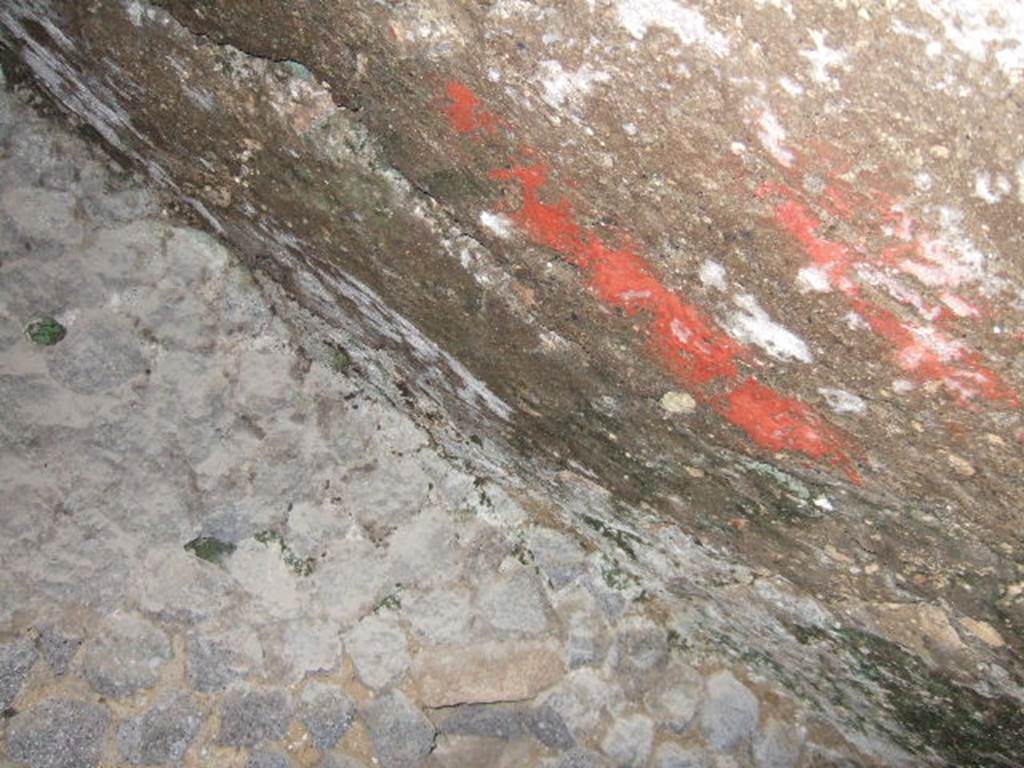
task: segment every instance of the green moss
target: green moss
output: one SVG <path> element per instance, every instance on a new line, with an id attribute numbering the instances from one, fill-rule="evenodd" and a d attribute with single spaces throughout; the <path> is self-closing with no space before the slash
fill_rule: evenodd
<path id="1" fill-rule="evenodd" d="M 522 565 L 529 565 L 533 560 L 533 554 L 523 540 L 519 539 L 514 545 L 511 553 Z"/>
<path id="2" fill-rule="evenodd" d="M 482 189 L 473 175 L 457 169 L 444 169 L 430 174 L 423 180 L 423 185 L 431 196 L 447 202 L 455 202 L 465 199 L 479 199 L 485 195 L 486 190 Z"/>
<path id="3" fill-rule="evenodd" d="M 637 584 L 636 578 L 631 574 L 622 568 L 618 561 L 607 557 L 603 557 L 601 569 L 602 578 L 607 586 L 612 589 L 619 591 L 625 591 L 633 587 Z"/>
<path id="4" fill-rule="evenodd" d="M 314 572 L 317 561 L 313 558 L 302 558 L 295 554 L 284 539 L 278 532 L 271 530 L 264 530 L 256 533 L 254 537 L 257 541 L 268 546 L 276 544 L 279 548 L 283 561 L 297 576 L 308 577 Z"/>
<path id="5" fill-rule="evenodd" d="M 396 584 L 393 591 L 379 601 L 377 605 L 373 608 L 374 613 L 378 613 L 383 610 L 397 611 L 401 609 L 402 604 L 400 596 L 401 591 L 405 588 L 403 584 Z"/>
<path id="6" fill-rule="evenodd" d="M 236 550 L 236 546 L 232 543 L 208 536 L 200 536 L 186 543 L 183 548 L 199 558 L 208 562 L 219 564 Z"/>
<path id="7" fill-rule="evenodd" d="M 343 373 L 348 370 L 352 363 L 351 357 L 346 350 L 339 346 L 328 343 L 328 354 L 327 361 L 329 366 L 337 373 Z"/>
<path id="8" fill-rule="evenodd" d="M 33 342 L 41 346 L 54 346 L 66 337 L 66 330 L 64 326 L 52 317 L 44 317 L 32 321 L 26 326 L 25 333 Z"/>
<path id="9" fill-rule="evenodd" d="M 800 642 L 807 644 L 823 642 L 832 646 L 834 652 L 855 669 L 863 692 L 878 698 L 879 706 L 890 712 L 893 720 L 902 727 L 890 734 L 895 741 L 912 753 L 923 754 L 934 752 L 950 764 L 963 768 L 1018 765 L 1024 738 L 1024 713 L 1018 701 L 1007 696 L 989 697 L 956 682 L 944 672 L 929 667 L 923 660 L 890 641 L 867 632 L 854 629 L 827 631 L 811 627 L 790 627 Z"/>
<path id="10" fill-rule="evenodd" d="M 633 560 L 637 560 L 634 544 L 642 544 L 642 539 L 628 531 L 612 526 L 597 518 L 589 515 L 583 515 L 584 522 L 603 536 L 611 541 Z"/>

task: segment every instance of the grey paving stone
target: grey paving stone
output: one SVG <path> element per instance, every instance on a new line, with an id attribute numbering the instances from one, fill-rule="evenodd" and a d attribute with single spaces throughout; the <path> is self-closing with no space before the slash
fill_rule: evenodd
<path id="1" fill-rule="evenodd" d="M 275 741 L 284 737 L 290 717 L 290 705 L 285 692 L 271 689 L 240 688 L 228 691 L 221 701 L 221 721 L 217 739 L 219 744 L 239 747 L 255 745 L 265 741 Z"/>
<path id="2" fill-rule="evenodd" d="M 581 748 L 575 748 L 562 756 L 556 764 L 556 768 L 607 768 L 610 764 L 603 756 L 595 752 Z"/>
<path id="3" fill-rule="evenodd" d="M 30 672 L 36 660 L 36 651 L 31 641 L 27 638 L 19 638 L 0 645 L 0 709 L 10 707 Z"/>
<path id="4" fill-rule="evenodd" d="M 645 765 L 650 755 L 654 736 L 654 725 L 650 718 L 643 715 L 635 715 L 614 721 L 601 743 L 602 751 L 608 756 L 615 768 L 640 768 Z"/>
<path id="5" fill-rule="evenodd" d="M 172 656 L 170 641 L 163 631 L 146 620 L 131 614 L 121 614 L 108 617 L 84 652 L 82 663 L 84 676 L 98 693 L 113 698 L 123 697 L 133 692 L 151 687 L 159 679 L 162 667 Z"/>
<path id="6" fill-rule="evenodd" d="M 74 633 L 66 632 L 57 627 L 50 625 L 46 625 L 39 628 L 39 634 L 37 646 L 48 664 L 55 675 L 61 675 L 65 674 L 82 643 L 82 638 Z"/>
<path id="7" fill-rule="evenodd" d="M 573 748 L 576 744 L 575 739 L 560 714 L 551 705 L 543 704 L 525 714 L 523 721 L 528 731 L 539 741 L 546 746 L 557 751 L 563 751 Z"/>
<path id="8" fill-rule="evenodd" d="M 699 719 L 700 729 L 708 743 L 717 750 L 728 751 L 733 749 L 753 734 L 757 726 L 759 717 L 759 703 L 754 694 L 728 671 L 722 671 L 710 677 L 706 682 L 707 697 L 702 707 Z"/>
<path id="9" fill-rule="evenodd" d="M 98 765 L 101 756 L 103 741 L 110 719 L 106 710 L 94 704 L 68 699 L 49 699 L 14 717 L 7 730 L 7 752 L 10 757 L 33 768 L 93 768 Z"/>
<path id="10" fill-rule="evenodd" d="M 393 691 L 370 702 L 363 710 L 363 716 L 371 736 L 378 759 L 383 768 L 412 768 L 420 764 L 434 748 L 435 728 L 417 707 L 401 692 Z"/>
<path id="11" fill-rule="evenodd" d="M 242 666 L 237 654 L 217 641 L 198 633 L 193 632 L 188 635 L 186 641 L 186 678 L 189 684 L 194 690 L 205 693 L 220 691 L 240 677 Z"/>
<path id="12" fill-rule="evenodd" d="M 436 587 L 423 593 L 402 598 L 402 613 L 409 620 L 416 637 L 434 644 L 455 643 L 464 642 L 471 631 L 471 624 L 474 615 L 470 591 L 458 585 L 446 585 Z"/>
<path id="13" fill-rule="evenodd" d="M 653 761 L 653 768 L 707 768 L 710 762 L 707 753 L 703 749 L 696 747 L 685 747 L 671 742 L 667 742 L 660 745 L 656 751 Z"/>
<path id="14" fill-rule="evenodd" d="M 524 568 L 509 576 L 500 578 L 485 586 L 481 591 L 478 602 L 482 614 L 495 629 L 507 632 L 528 635 L 541 633 L 547 628 L 546 599 L 535 575 Z"/>
<path id="15" fill-rule="evenodd" d="M 118 747 L 125 760 L 134 765 L 152 765 L 178 761 L 182 758 L 200 729 L 203 719 L 199 709 L 187 694 L 174 692 L 165 695 L 146 711 L 122 724 L 117 733 Z"/>
<path id="16" fill-rule="evenodd" d="M 585 666 L 596 666 L 601 664 L 606 656 L 607 650 L 607 642 L 602 633 L 593 620 L 584 613 L 576 613 L 570 618 L 569 625 L 567 646 L 568 660 L 570 668 L 574 669 Z"/>
<path id="17" fill-rule="evenodd" d="M 52 377 L 74 392 L 85 394 L 96 394 L 108 391 L 120 386 L 144 372 L 146 368 L 146 360 L 142 352 L 141 342 L 124 321 L 115 318 L 98 317 L 89 322 L 79 324 L 69 332 L 66 338 L 46 356 L 47 366 Z"/>
<path id="18" fill-rule="evenodd" d="M 693 722 L 703 696 L 704 681 L 697 670 L 681 664 L 673 664 L 659 677 L 656 685 L 645 694 L 644 701 L 648 710 L 655 719 L 659 726 L 678 734 L 684 734 Z"/>
<path id="19" fill-rule="evenodd" d="M 265 750 L 255 750 L 250 757 L 246 764 L 246 768 L 290 768 L 291 762 L 286 754 L 279 751 Z"/>
<path id="20" fill-rule="evenodd" d="M 524 713 L 520 709 L 510 706 L 500 705 L 472 704 L 450 708 L 447 715 L 438 725 L 438 732 L 445 734 L 479 736 L 504 740 L 511 740 L 520 737 L 524 730 Z"/>
<path id="21" fill-rule="evenodd" d="M 578 543 L 564 534 L 547 528 L 539 528 L 531 531 L 527 537 L 528 546 L 535 562 L 554 590 L 560 590 L 577 580 L 586 572 L 586 553 Z"/>
<path id="22" fill-rule="evenodd" d="M 752 749 L 755 765 L 759 768 L 793 768 L 799 764 L 805 733 L 802 728 L 772 718 L 758 731 L 753 740 Z"/>
<path id="23" fill-rule="evenodd" d="M 322 750 L 332 749 L 351 727 L 356 715 L 356 704 L 345 692 L 333 686 L 314 682 L 308 685 L 303 692 L 299 705 L 298 716 L 312 736 L 315 745 Z"/>
<path id="24" fill-rule="evenodd" d="M 380 689 L 397 681 L 408 669 L 410 662 L 405 634 L 397 621 L 391 617 L 368 616 L 344 637 L 345 649 L 352 659 L 359 679 L 370 688 Z"/>
<path id="25" fill-rule="evenodd" d="M 668 655 L 668 645 L 665 629 L 645 620 L 626 621 L 621 631 L 617 634 L 612 651 L 615 668 L 626 677 L 638 677 L 645 678 L 648 672 L 662 670 Z"/>

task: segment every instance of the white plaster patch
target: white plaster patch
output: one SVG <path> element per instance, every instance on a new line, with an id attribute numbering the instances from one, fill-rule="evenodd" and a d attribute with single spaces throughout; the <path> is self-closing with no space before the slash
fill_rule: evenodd
<path id="1" fill-rule="evenodd" d="M 726 270 L 721 264 L 713 260 L 706 260 L 701 266 L 699 273 L 699 279 L 704 286 L 714 288 L 721 291 L 726 291 L 727 287 Z"/>
<path id="2" fill-rule="evenodd" d="M 514 230 L 514 224 L 507 216 L 500 214 L 495 214 L 484 210 L 480 215 L 480 222 L 482 226 L 495 235 L 504 239 L 511 237 Z"/>
<path id="3" fill-rule="evenodd" d="M 799 269 L 796 279 L 798 288 L 801 292 L 814 292 L 821 293 L 830 292 L 832 288 L 830 278 L 826 270 L 820 267 L 814 266 L 809 266 Z"/>
<path id="4" fill-rule="evenodd" d="M 925 262 L 914 262 L 908 271 L 926 285 L 953 287 L 970 282 L 986 282 L 987 256 L 975 246 L 963 229 L 963 212 L 946 206 L 938 207 L 940 237 L 925 244 L 924 251 Z M 908 265 L 905 261 L 900 267 Z"/>
<path id="5" fill-rule="evenodd" d="M 794 159 L 792 152 L 785 147 L 786 131 L 770 109 L 765 108 L 760 114 L 758 121 L 758 137 L 762 145 L 777 162 L 786 167 L 790 167 Z"/>
<path id="6" fill-rule="evenodd" d="M 990 204 L 996 204 L 1012 191 L 1010 181 L 1002 174 L 994 175 L 987 171 L 980 171 L 976 174 L 974 190 L 975 196 Z"/>
<path id="7" fill-rule="evenodd" d="M 826 32 L 818 30 L 808 30 L 815 47 L 811 49 L 800 50 L 799 55 L 807 60 L 811 67 L 811 76 L 817 82 L 825 84 L 830 83 L 833 79 L 829 72 L 831 68 L 841 67 L 845 62 L 847 56 L 845 52 L 829 47 L 825 42 Z"/>
<path id="8" fill-rule="evenodd" d="M 659 401 L 662 409 L 671 414 L 689 414 L 695 412 L 697 405 L 695 399 L 688 393 L 680 391 L 670 391 L 665 393 Z"/>
<path id="9" fill-rule="evenodd" d="M 915 390 L 916 386 L 911 380 L 901 378 L 892 381 L 892 390 L 898 394 L 906 394 Z"/>
<path id="10" fill-rule="evenodd" d="M 700 12 L 673 0 L 618 0 L 616 6 L 620 23 L 634 39 L 642 40 L 650 27 L 659 27 L 672 31 L 683 45 L 701 45 L 719 56 L 724 56 L 729 50 L 728 39 L 721 33 L 709 27 L 705 18 Z"/>
<path id="11" fill-rule="evenodd" d="M 1024 3 L 1003 0 L 918 0 L 918 6 L 941 23 L 946 38 L 955 48 L 976 61 L 985 62 L 990 52 L 1002 72 L 1014 83 L 1019 80 L 1024 69 Z"/>
<path id="12" fill-rule="evenodd" d="M 861 315 L 853 311 L 851 311 L 844 315 L 844 320 L 846 323 L 848 328 L 852 330 L 863 330 L 871 328 Z"/>
<path id="13" fill-rule="evenodd" d="M 795 19 L 795 14 L 792 5 L 791 0 L 754 0 L 754 6 L 760 10 L 766 7 L 771 7 L 779 10 L 786 14 L 789 19 Z"/>
<path id="14" fill-rule="evenodd" d="M 567 102 L 577 101 L 588 94 L 595 83 L 607 82 L 612 78 L 607 72 L 591 69 L 586 63 L 574 72 L 567 72 L 557 60 L 547 60 L 540 63 L 540 74 L 543 91 L 542 99 L 551 107 L 560 108 Z"/>
<path id="15" fill-rule="evenodd" d="M 815 498 L 812 503 L 818 508 L 829 512 L 834 511 L 834 506 L 826 496 L 822 495 Z"/>
<path id="16" fill-rule="evenodd" d="M 959 296 L 948 292 L 944 292 L 941 297 L 942 302 L 958 317 L 974 317 L 980 314 L 979 310 Z"/>
<path id="17" fill-rule="evenodd" d="M 786 76 L 779 78 L 779 85 L 789 94 L 794 97 L 798 97 L 804 94 L 804 88 L 799 83 L 792 79 Z"/>
<path id="18" fill-rule="evenodd" d="M 866 403 L 862 398 L 845 390 L 834 388 L 820 388 L 816 391 L 823 396 L 831 409 L 838 414 L 862 414 L 866 409 Z"/>
<path id="19" fill-rule="evenodd" d="M 743 342 L 753 344 L 763 349 L 771 356 L 781 360 L 793 359 L 808 363 L 814 361 L 808 345 L 795 334 L 772 320 L 768 314 L 751 294 L 742 294 L 734 297 L 734 301 L 741 311 L 732 314 L 726 324 L 731 334 Z"/>
<path id="20" fill-rule="evenodd" d="M 126 6 L 126 12 L 132 25 L 136 27 L 141 27 L 142 23 L 143 7 L 137 0 L 131 0 Z"/>

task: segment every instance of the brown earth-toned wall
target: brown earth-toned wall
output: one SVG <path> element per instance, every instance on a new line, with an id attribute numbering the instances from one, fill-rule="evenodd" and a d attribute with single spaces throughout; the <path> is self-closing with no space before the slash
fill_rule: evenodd
<path id="1" fill-rule="evenodd" d="M 1024 329 L 1024 140 L 1019 132 L 1022 16 L 987 2 L 876 2 L 584 0 L 410 3 L 232 0 L 142 2 L 10 0 L 0 12 L 1 38 L 46 89 L 116 149 L 139 164 L 308 308 L 330 319 L 336 308 L 361 316 L 379 344 L 407 360 L 409 398 L 427 414 L 453 418 L 467 436 L 510 450 L 524 472 L 535 461 L 552 462 L 682 523 L 686 531 L 785 577 L 870 630 L 892 639 L 905 631 L 906 613 L 877 607 L 923 601 L 948 605 L 995 630 L 989 657 L 1019 686 L 1024 635 L 1022 568 Z M 954 649 L 929 648 L 953 679 L 973 681 L 977 658 Z"/>

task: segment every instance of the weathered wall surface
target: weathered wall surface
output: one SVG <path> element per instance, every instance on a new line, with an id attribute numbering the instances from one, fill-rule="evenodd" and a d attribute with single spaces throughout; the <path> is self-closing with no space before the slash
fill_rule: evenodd
<path id="1" fill-rule="evenodd" d="M 798 585 L 849 622 L 922 655 L 949 680 L 1008 697 L 1019 691 L 1024 633 L 1024 560 L 1020 552 L 1024 304 L 1021 244 L 1024 203 L 1024 141 L 1017 131 L 1024 17 L 989 2 L 808 2 L 776 0 L 560 2 L 161 2 L 12 0 L 0 13 L 5 41 L 49 91 L 120 151 L 138 161 L 316 315 L 361 314 L 373 345 L 394 351 L 422 417 L 450 416 L 477 440 L 510 449 L 522 472 L 546 461 L 585 476 Z M 997 632 L 961 648 L 928 621 L 932 606 Z M 1008 749 L 1012 705 L 996 698 L 995 752 Z M 925 667 L 912 667 L 898 685 L 927 688 Z"/>

